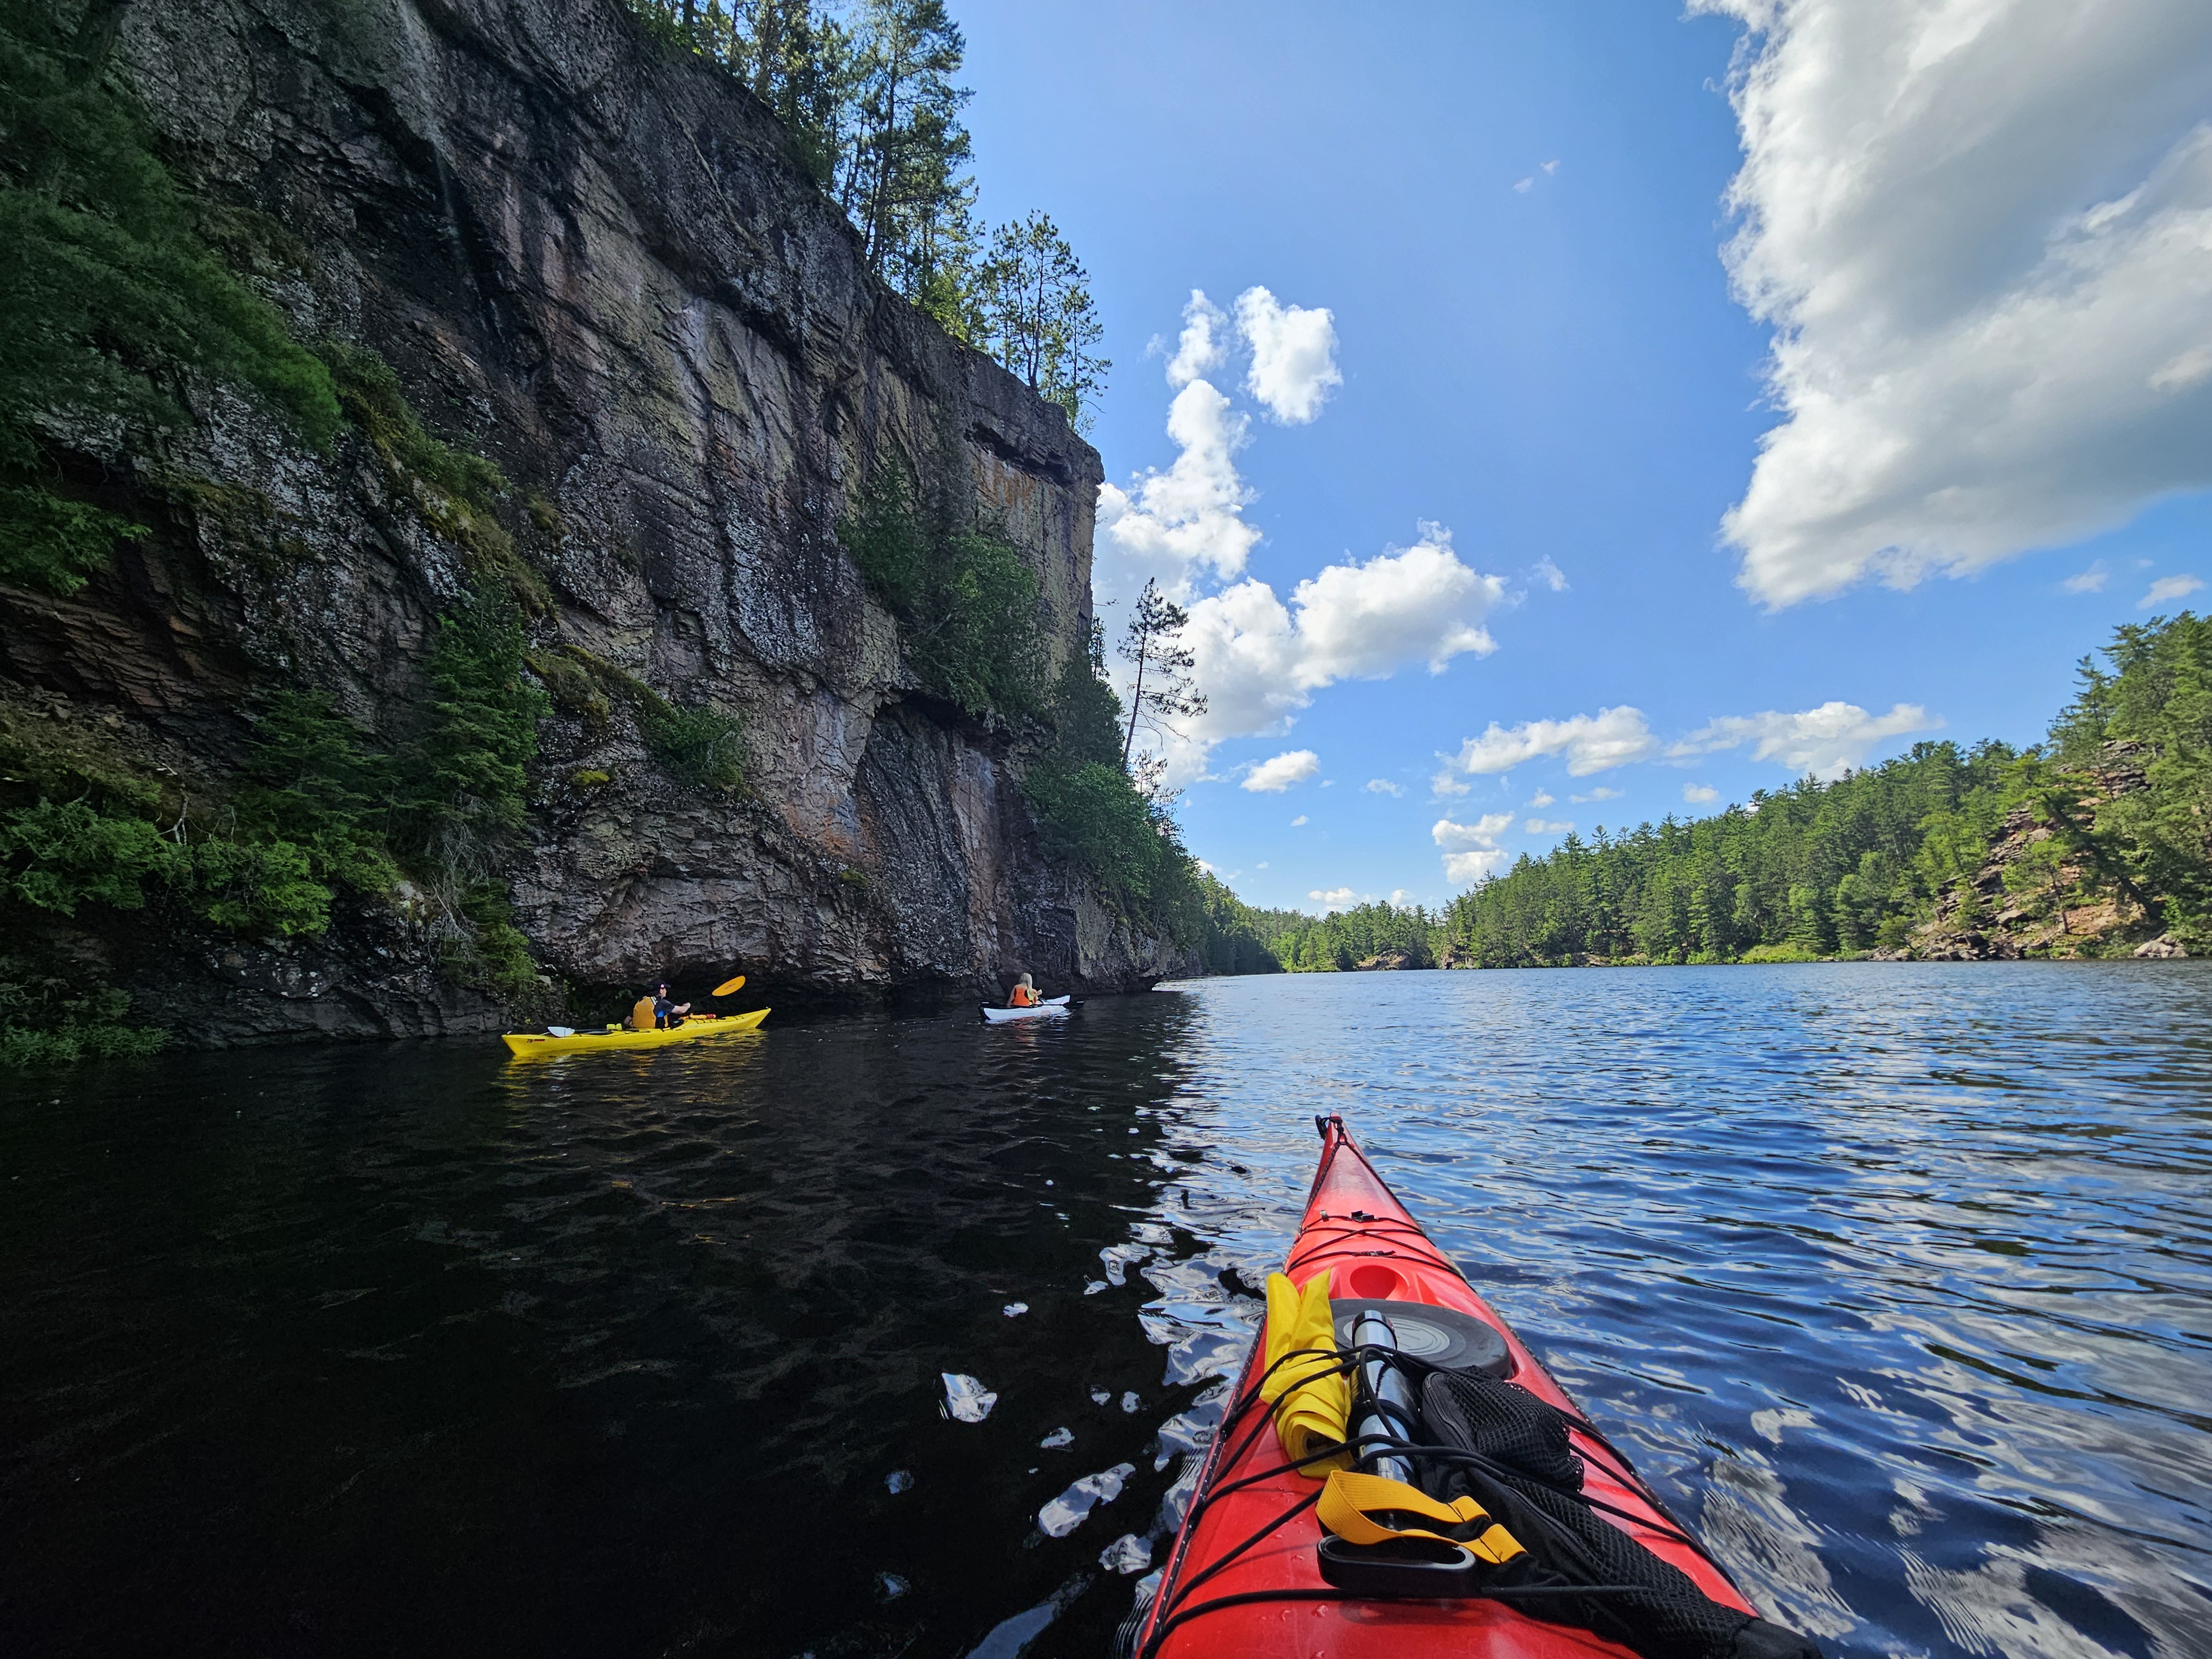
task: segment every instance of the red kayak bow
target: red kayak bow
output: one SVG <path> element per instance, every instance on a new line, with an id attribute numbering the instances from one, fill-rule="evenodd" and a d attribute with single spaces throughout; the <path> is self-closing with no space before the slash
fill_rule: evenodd
<path id="1" fill-rule="evenodd" d="M 1505 1601 L 1472 1595 L 1453 1599 L 1370 1599 L 1332 1586 L 1322 1577 L 1316 1553 L 1324 1534 L 1315 1509 L 1319 1482 L 1288 1468 L 1267 1407 L 1257 1401 L 1267 1344 L 1261 1331 L 1201 1473 L 1197 1492 L 1133 1648 L 1140 1659 L 1275 1659 L 1284 1656 L 1369 1656 L 1382 1659 L 1448 1655 L 1475 1659 L 1634 1659 L 1632 1650 L 1568 1624 L 1541 1621 Z M 1580 1419 L 1566 1395 L 1504 1322 L 1427 1237 L 1350 1138 L 1339 1117 L 1318 1120 L 1324 1144 L 1305 1213 L 1284 1272 L 1296 1286 L 1329 1274 L 1331 1299 L 1381 1307 L 1398 1330 L 1401 1347 L 1445 1368 L 1476 1367 Z M 1691 1578 L 1711 1601 L 1746 1613 L 1754 1612 L 1724 1573 L 1693 1544 L 1623 1456 L 1584 1425 L 1570 1431 L 1592 1510 Z"/>

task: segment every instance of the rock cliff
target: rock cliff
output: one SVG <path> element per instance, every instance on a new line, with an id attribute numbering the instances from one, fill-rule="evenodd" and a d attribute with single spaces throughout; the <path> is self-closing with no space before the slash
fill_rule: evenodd
<path id="1" fill-rule="evenodd" d="M 1904 949 L 1875 953 L 1876 959 L 1947 961 L 2132 957 L 2147 959 L 2185 957 L 2189 951 L 2157 928 L 2141 898 L 2098 869 L 2084 851 L 2063 852 L 2054 828 L 2023 805 L 2008 815 L 1968 890 L 1954 889 L 1938 896 L 1929 918 L 1914 930 Z M 2086 775 L 2092 787 L 2081 806 L 2090 825 L 2101 807 L 2145 787 L 2141 758 L 2129 744 L 2108 744 L 2103 763 Z"/>
<path id="2" fill-rule="evenodd" d="M 1025 967 L 1057 988 L 1133 988 L 1193 965 L 1160 939 L 1137 933 L 1039 854 L 1009 732 L 931 702 L 902 664 L 897 626 L 866 590 L 834 531 L 859 479 L 892 456 L 949 482 L 971 514 L 1002 521 L 1039 578 L 1056 657 L 1082 649 L 1091 620 L 1090 554 L 1100 460 L 1062 416 L 988 358 L 950 339 L 866 272 L 853 232 L 795 162 L 781 129 L 729 80 L 647 40 L 611 0 L 137 0 L 120 8 L 117 51 L 180 179 L 252 228 L 237 256 L 300 334 L 372 348 L 438 437 L 492 459 L 515 486 L 501 514 L 533 586 L 532 662 L 587 662 L 600 683 L 742 720 L 744 787 L 703 789 L 660 764 L 623 699 L 561 698 L 541 727 L 523 848 L 502 875 L 520 926 L 547 974 L 586 990 L 744 969 L 769 995 L 978 992 Z M 0 646 L 9 717 L 84 728 L 186 787 L 221 793 L 248 738 L 250 699 L 273 684 L 319 689 L 364 730 L 383 730 L 421 690 L 427 640 L 467 584 L 469 549 L 420 511 L 358 430 L 319 454 L 240 395 L 191 385 L 191 428 L 157 457 L 79 445 L 86 473 L 154 529 L 71 599 L 7 592 Z M 54 948 L 135 990 L 198 1040 L 487 1029 L 504 1011 L 439 972 L 435 931 L 404 893 L 294 945 L 184 933 L 148 950 L 94 927 L 58 930 Z"/>

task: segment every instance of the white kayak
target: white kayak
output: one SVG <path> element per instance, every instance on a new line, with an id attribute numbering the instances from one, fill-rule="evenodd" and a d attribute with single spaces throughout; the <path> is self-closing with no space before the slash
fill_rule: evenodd
<path id="1" fill-rule="evenodd" d="M 999 1023 L 1066 1015 L 1069 1011 L 1071 997 L 1063 995 L 1029 1007 L 999 1007 L 984 1005 L 981 1011 L 986 1023 Z"/>

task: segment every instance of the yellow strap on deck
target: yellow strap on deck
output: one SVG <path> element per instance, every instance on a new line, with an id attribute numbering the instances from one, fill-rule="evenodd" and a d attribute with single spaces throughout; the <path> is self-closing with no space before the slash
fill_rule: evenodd
<path id="1" fill-rule="evenodd" d="M 1316 1517 L 1329 1532 L 1353 1545 L 1375 1545 L 1397 1537 L 1417 1537 L 1461 1544 L 1483 1561 L 1501 1566 L 1526 1553 L 1521 1543 L 1471 1498 L 1462 1497 L 1446 1505 L 1409 1485 L 1381 1476 L 1340 1468 L 1331 1473 L 1316 1507 Z M 1437 1522 L 1445 1531 L 1389 1524 L 1374 1518 L 1379 1514 L 1414 1516 Z"/>

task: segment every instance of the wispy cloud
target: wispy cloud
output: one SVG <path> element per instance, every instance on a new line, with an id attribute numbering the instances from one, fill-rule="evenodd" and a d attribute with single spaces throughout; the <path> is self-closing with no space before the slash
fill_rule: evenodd
<path id="1" fill-rule="evenodd" d="M 1505 728 L 1492 722 L 1480 737 L 1467 738 L 1457 755 L 1448 759 L 1446 768 L 1471 775 L 1495 774 L 1540 757 L 1565 753 L 1570 775 L 1582 776 L 1650 757 L 1659 748 L 1640 710 L 1625 706 L 1602 709 L 1595 715 L 1577 715 L 1565 720 L 1539 720 Z"/>
<path id="2" fill-rule="evenodd" d="M 1395 798 L 1402 796 L 1405 793 L 1403 786 L 1389 780 L 1376 778 L 1367 781 L 1364 787 L 1367 793 L 1389 795 Z"/>
<path id="3" fill-rule="evenodd" d="M 2147 608 L 2174 599 L 2181 599 L 2204 587 L 2203 580 L 2193 575 L 2176 574 L 2155 580 L 2138 604 L 2138 608 Z"/>
<path id="4" fill-rule="evenodd" d="M 1533 816 L 1523 823 L 1523 832 L 1529 835 L 1548 835 L 1563 833 L 1573 830 L 1576 826 L 1572 821 L 1548 821 Z"/>
<path id="5" fill-rule="evenodd" d="M 1610 787 L 1600 786 L 1585 793 L 1570 794 L 1570 803 L 1577 805 L 1604 801 L 1618 798 L 1626 792 Z"/>
<path id="6" fill-rule="evenodd" d="M 1861 763 L 1874 747 L 1887 738 L 1933 730 L 1942 723 L 1929 719 L 1923 707 L 1899 702 L 1879 717 L 1851 703 L 1835 701 L 1796 714 L 1775 711 L 1716 720 L 1667 749 L 1668 758 L 1683 759 L 1752 744 L 1754 760 L 1777 760 L 1796 770 L 1830 778 Z"/>
<path id="7" fill-rule="evenodd" d="M 2106 561 L 2100 558 L 2080 573 L 2063 580 L 2060 585 L 2063 590 L 2070 593 L 2079 594 L 2101 592 L 2106 586 L 2110 574 Z"/>
<path id="8" fill-rule="evenodd" d="M 1303 827 L 1308 823 L 1309 818 L 1307 815 L 1300 814 L 1291 821 L 1291 827 Z"/>

